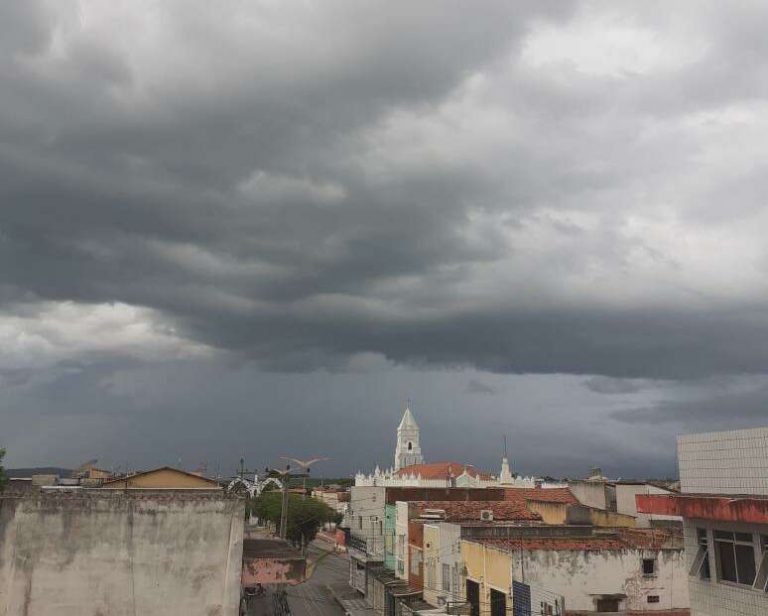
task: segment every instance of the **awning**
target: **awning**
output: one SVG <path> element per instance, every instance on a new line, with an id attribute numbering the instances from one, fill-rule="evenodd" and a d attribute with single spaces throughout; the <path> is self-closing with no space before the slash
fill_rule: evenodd
<path id="1" fill-rule="evenodd" d="M 637 510 L 641 513 L 671 516 L 678 516 L 689 519 L 695 519 L 768 524 L 768 499 L 751 496 L 732 496 L 697 494 L 676 494 L 674 495 L 636 495 Z"/>

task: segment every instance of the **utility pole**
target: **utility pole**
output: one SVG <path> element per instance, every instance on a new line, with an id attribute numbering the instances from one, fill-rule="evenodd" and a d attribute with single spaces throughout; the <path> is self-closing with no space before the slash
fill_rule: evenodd
<path id="1" fill-rule="evenodd" d="M 289 482 L 292 477 L 306 477 L 308 473 L 290 473 L 290 465 L 286 465 L 286 469 L 282 471 L 274 469 L 268 471 L 268 475 L 280 477 L 282 483 L 281 514 L 280 519 L 279 538 L 286 540 L 287 536 L 289 497 Z M 285 589 L 285 584 L 278 584 L 277 588 L 273 594 L 273 616 L 291 616 L 291 611 L 287 597 L 287 593 Z"/>
<path id="2" fill-rule="evenodd" d="M 287 535 L 288 511 L 289 495 L 288 486 L 288 479 L 291 475 L 287 475 L 285 481 L 283 481 L 282 498 L 281 511 L 280 528 L 279 530 L 281 539 L 286 539 Z"/>

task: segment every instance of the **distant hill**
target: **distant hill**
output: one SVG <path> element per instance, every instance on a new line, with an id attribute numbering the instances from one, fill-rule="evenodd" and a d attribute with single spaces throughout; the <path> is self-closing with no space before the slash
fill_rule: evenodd
<path id="1" fill-rule="evenodd" d="M 57 475 L 60 477 L 69 477 L 73 470 L 57 467 L 31 467 L 29 468 L 23 468 L 5 469 L 4 472 L 7 477 L 12 478 L 30 478 L 34 475 Z"/>

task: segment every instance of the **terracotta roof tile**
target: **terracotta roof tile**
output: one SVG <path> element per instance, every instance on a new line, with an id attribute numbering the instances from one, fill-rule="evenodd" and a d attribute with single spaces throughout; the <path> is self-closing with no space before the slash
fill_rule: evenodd
<path id="1" fill-rule="evenodd" d="M 622 550 L 633 549 L 649 549 L 656 550 L 666 548 L 682 548 L 679 538 L 674 532 L 648 529 L 621 529 L 610 535 L 600 535 L 584 537 L 551 537 L 493 538 L 480 538 L 470 540 L 503 550 L 541 550 L 564 551 L 574 550 L 581 551 Z"/>
<path id="2" fill-rule="evenodd" d="M 397 471 L 397 476 L 412 475 L 419 475 L 424 479 L 447 479 L 451 477 L 458 477 L 466 470 L 467 474 L 473 477 L 479 477 L 485 479 L 490 479 L 491 475 L 478 470 L 474 466 L 457 462 L 446 461 L 413 465 L 405 467 Z"/>
<path id="3" fill-rule="evenodd" d="M 481 511 L 490 510 L 493 514 L 494 521 L 506 521 L 515 520 L 536 521 L 541 520 L 540 515 L 531 511 L 524 500 L 518 501 L 418 501 L 413 503 L 415 507 L 417 515 L 421 515 L 427 510 L 441 510 L 445 512 L 445 521 L 476 521 L 480 520 Z"/>
<path id="4" fill-rule="evenodd" d="M 520 500 L 524 502 L 530 500 L 570 504 L 578 504 L 578 501 L 569 488 L 505 488 L 505 500 L 510 501 L 516 501 Z"/>

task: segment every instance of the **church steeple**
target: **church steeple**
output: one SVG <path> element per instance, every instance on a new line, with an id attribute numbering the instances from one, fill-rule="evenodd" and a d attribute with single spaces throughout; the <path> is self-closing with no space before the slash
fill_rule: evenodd
<path id="1" fill-rule="evenodd" d="M 410 405 L 407 405 L 400 423 L 397 430 L 397 444 L 395 454 L 394 467 L 395 471 L 410 465 L 423 463 L 419 439 L 420 434 L 420 430 L 410 409 Z"/>

